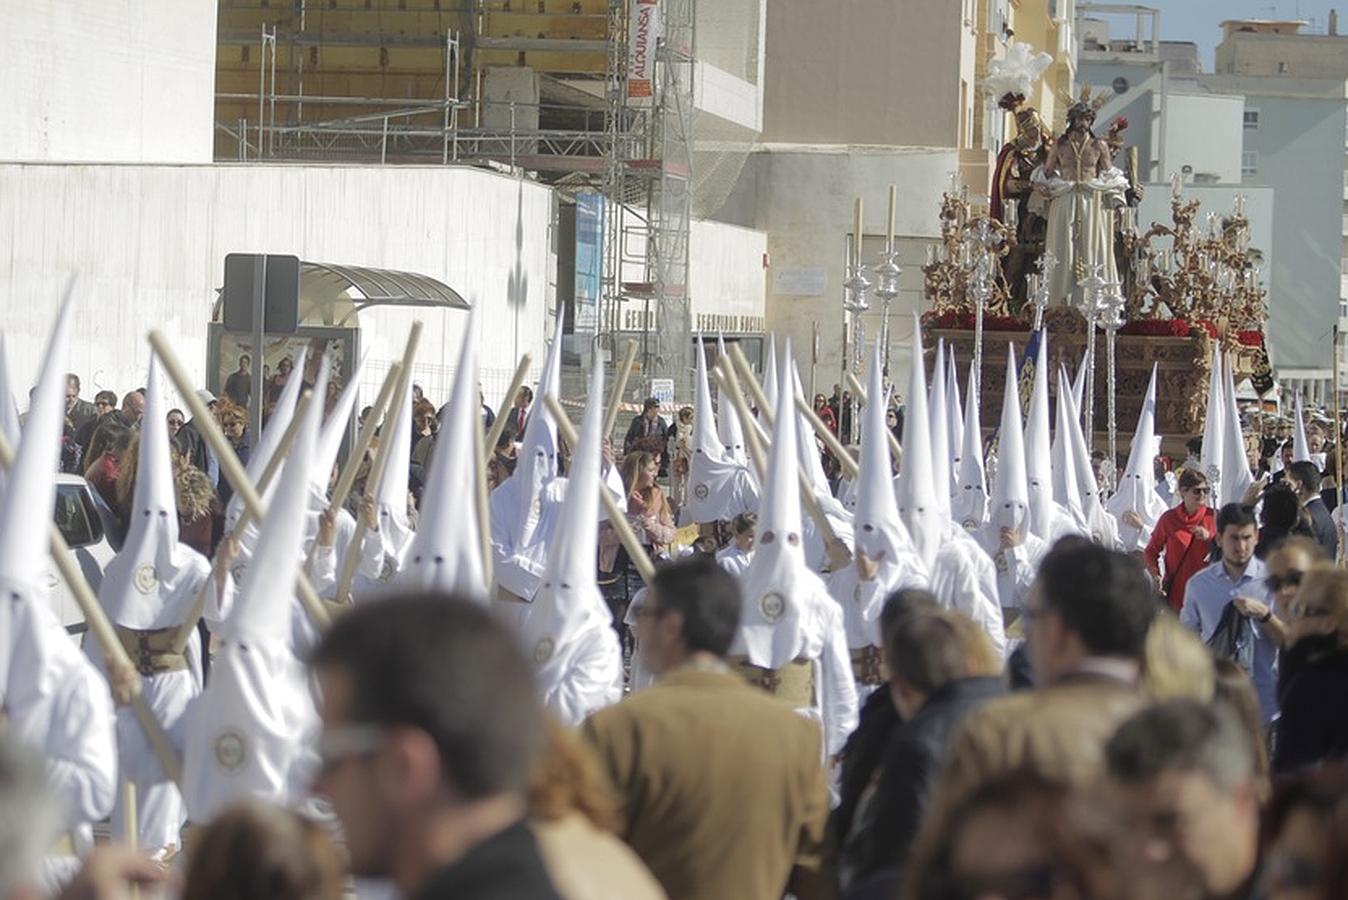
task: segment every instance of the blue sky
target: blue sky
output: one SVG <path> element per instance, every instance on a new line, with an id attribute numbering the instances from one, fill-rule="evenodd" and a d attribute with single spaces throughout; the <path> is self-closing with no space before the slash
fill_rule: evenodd
<path id="1" fill-rule="evenodd" d="M 1219 23 L 1228 19 L 1249 18 L 1314 20 L 1314 31 L 1324 33 L 1330 9 L 1338 7 L 1340 18 L 1340 35 L 1348 31 L 1348 0 L 1138 0 L 1141 4 L 1161 10 L 1161 39 L 1191 41 L 1199 45 L 1202 64 L 1206 71 L 1212 71 L 1213 51 L 1221 36 Z"/>

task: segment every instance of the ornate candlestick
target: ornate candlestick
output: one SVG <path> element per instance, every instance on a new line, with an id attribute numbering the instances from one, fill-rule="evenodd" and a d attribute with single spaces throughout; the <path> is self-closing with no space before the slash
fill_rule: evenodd
<path id="1" fill-rule="evenodd" d="M 1094 428 L 1094 379 L 1096 356 L 1096 327 L 1098 323 L 1101 309 L 1104 304 L 1103 296 L 1107 284 L 1102 276 L 1103 266 L 1097 263 L 1090 275 L 1079 283 L 1083 291 L 1084 314 L 1087 326 L 1087 341 L 1083 364 L 1087 366 L 1086 371 L 1084 406 L 1084 427 L 1088 451 L 1093 450 Z"/>
<path id="2" fill-rule="evenodd" d="M 1117 333 L 1124 323 L 1123 313 L 1126 302 L 1119 281 L 1110 281 L 1102 294 L 1099 316 L 1100 323 L 1106 330 L 1107 364 L 1107 420 L 1109 464 L 1106 468 L 1108 489 L 1112 493 L 1116 486 L 1117 448 L 1116 393 L 1116 341 Z"/>
<path id="3" fill-rule="evenodd" d="M 899 278 L 903 270 L 896 261 L 898 255 L 892 246 L 881 254 L 881 263 L 875 267 L 874 273 L 877 279 L 876 294 L 881 299 L 882 307 L 881 339 L 882 345 L 883 364 L 886 374 L 890 369 L 890 311 L 892 303 L 899 293 Z"/>

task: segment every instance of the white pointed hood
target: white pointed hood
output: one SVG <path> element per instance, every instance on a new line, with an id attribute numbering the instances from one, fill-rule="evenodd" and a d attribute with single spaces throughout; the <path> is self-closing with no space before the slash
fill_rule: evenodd
<path id="1" fill-rule="evenodd" d="M 15 401 L 3 334 L 0 334 L 0 431 L 11 448 L 16 448 L 19 444 L 21 427 L 18 410 Z M 6 473 L 0 471 L 0 492 L 3 492 L 7 477 Z"/>
<path id="2" fill-rule="evenodd" d="M 813 428 L 810 424 L 794 405 L 794 398 L 804 398 L 801 381 L 793 358 L 787 357 L 781 365 L 781 371 L 789 374 L 789 378 L 782 379 L 781 388 L 787 390 L 793 403 L 791 407 L 793 413 L 797 418 L 798 455 L 806 473 L 817 495 L 826 501 L 832 499 L 831 488 L 823 468 L 821 455 Z"/>
<path id="3" fill-rule="evenodd" d="M 1079 418 L 1084 407 L 1087 366 L 1084 357 L 1077 370 L 1071 387 L 1071 391 L 1073 402 L 1078 412 L 1077 414 Z"/>
<path id="4" fill-rule="evenodd" d="M 956 472 L 956 490 L 951 499 L 951 520 L 970 532 L 980 527 L 987 521 L 988 497 L 979 407 L 980 384 L 974 366 L 971 362 L 964 409 L 963 440 Z"/>
<path id="5" fill-rule="evenodd" d="M 128 628 L 147 629 L 178 623 L 161 621 L 169 608 L 186 613 L 184 605 L 200 587 L 208 570 L 201 556 L 179 542 L 179 524 L 166 416 L 167 408 L 162 391 L 157 358 L 152 358 L 147 379 L 147 392 L 140 435 L 135 486 L 130 509 L 128 531 L 120 551 L 106 566 L 98 594 L 101 603 L 114 623 Z"/>
<path id="6" fill-rule="evenodd" d="M 753 664 L 775 668 L 794 658 L 800 647 L 808 590 L 823 590 L 822 582 L 807 567 L 804 552 L 800 497 L 797 422 L 790 390 L 779 391 L 775 413 L 775 430 L 769 453 L 764 491 L 759 509 L 753 559 L 742 575 L 743 604 L 739 632 L 731 652 L 747 655 Z M 790 356 L 790 342 L 788 338 L 785 352 Z"/>
<path id="7" fill-rule="evenodd" d="M 412 536 L 412 530 L 407 510 L 408 501 L 412 427 L 410 419 L 412 405 L 411 378 L 407 377 L 404 392 L 395 398 L 388 421 L 381 429 L 380 439 L 392 442 L 384 461 L 384 466 L 376 499 L 380 533 L 386 557 L 395 561 L 395 570 Z"/>
<path id="8" fill-rule="evenodd" d="M 1312 461 L 1305 425 L 1302 397 L 1298 394 L 1295 398 L 1292 462 L 1307 461 Z"/>
<path id="9" fill-rule="evenodd" d="M 1090 454 L 1081 424 L 1081 413 L 1073 398 L 1066 426 L 1066 435 L 1069 440 L 1070 457 L 1076 480 L 1076 487 L 1084 520 L 1093 538 L 1099 542 L 1103 539 L 1098 527 L 1101 517 L 1105 514 Z"/>
<path id="10" fill-rule="evenodd" d="M 552 539 L 542 582 L 529 607 L 523 623 L 524 645 L 538 666 L 540 682 L 545 691 L 561 682 L 571 664 L 575 642 L 594 629 L 611 627 L 611 615 L 599 591 L 596 579 L 596 548 L 598 544 L 599 501 L 604 387 L 602 360 L 596 357 L 589 387 L 589 395 L 569 474 L 558 527 Z"/>
<path id="11" fill-rule="evenodd" d="M 362 358 L 354 370 L 321 428 L 316 448 L 312 472 L 312 481 L 318 502 L 325 508 L 329 483 L 332 476 L 332 470 L 339 455 L 342 442 L 348 431 L 349 422 L 357 399 L 359 384 L 366 365 L 366 358 Z M 319 396 L 315 391 L 314 402 L 326 405 L 326 397 Z"/>
<path id="12" fill-rule="evenodd" d="M 718 434 L 707 375 L 704 346 L 699 335 L 697 347 L 693 445 L 686 504 L 681 514 L 681 524 L 727 520 L 757 507 L 757 495 L 753 479 L 745 466 L 730 459 Z M 738 416 L 733 408 L 728 414 Z"/>
<path id="13" fill-rule="evenodd" d="M 908 407 L 904 423 L 902 444 L 904 456 L 897 482 L 897 500 L 900 514 L 924 566 L 930 570 L 944 538 L 946 520 L 942 516 L 932 472 L 927 394 L 920 323 L 915 313 L 912 358 L 908 395 Z M 874 402 L 883 403 L 884 397 L 877 397 Z"/>
<path id="14" fill-rule="evenodd" d="M 533 486 L 535 491 L 544 483 L 558 474 L 559 441 L 557 425 L 544 399 L 548 395 L 560 400 L 561 336 L 557 335 L 550 344 L 520 447 L 517 468 L 514 477 L 524 476 L 523 481 Z"/>
<path id="15" fill-rule="evenodd" d="M 881 563 L 881 567 L 898 565 L 900 555 L 914 554 L 912 540 L 900 516 L 893 488 L 892 461 L 887 433 L 885 392 L 883 383 L 881 343 L 876 339 L 868 381 L 868 402 L 863 411 L 854 538 L 855 551 Z"/>
<path id="16" fill-rule="evenodd" d="M 930 393 L 931 435 L 933 474 L 937 488 L 936 497 L 943 516 L 949 520 L 951 516 L 951 492 L 941 487 L 953 483 L 954 475 L 952 463 L 954 452 L 950 446 L 949 406 L 945 344 L 944 339 L 938 341 Z"/>
<path id="17" fill-rule="evenodd" d="M 994 529 L 1011 528 L 1024 531 L 1027 527 L 1029 518 L 1029 495 L 1023 439 L 1018 380 L 1015 358 L 1015 348 L 1012 344 L 1008 350 L 1006 384 L 999 430 L 997 475 L 991 502 L 989 523 Z"/>
<path id="18" fill-rule="evenodd" d="M 1132 552 L 1144 549 L 1159 518 L 1167 507 L 1155 490 L 1154 461 L 1159 449 L 1159 438 L 1155 430 L 1157 368 L 1154 363 L 1153 369 L 1132 440 L 1127 464 L 1116 491 L 1106 504 L 1106 509 L 1119 521 L 1119 535 L 1126 552 Z M 1131 510 L 1142 519 L 1143 527 L 1139 528 L 1124 523 L 1123 515 Z"/>
<path id="19" fill-rule="evenodd" d="M 948 416 L 949 434 L 948 446 L 952 461 L 952 493 L 955 484 L 954 479 L 958 468 L 957 461 L 962 450 L 964 430 L 964 411 L 960 394 L 955 350 L 953 346 L 948 348 L 946 379 L 946 396 L 951 408 Z"/>
<path id="20" fill-rule="evenodd" d="M 312 464 L 322 403 L 311 403 L 304 414 L 273 500 L 262 523 L 259 542 L 221 632 L 224 642 L 213 663 L 210 678 L 191 715 L 184 757 L 184 796 L 191 821 L 208 821 L 225 806 L 243 797 L 259 797 L 294 809 L 307 798 L 317 762 L 314 748 L 318 723 L 305 670 L 291 648 L 292 616 L 296 614 L 297 563 L 303 547 Z"/>
<path id="21" fill-rule="evenodd" d="M 1053 530 L 1054 506 L 1050 432 L 1050 417 L 1048 381 L 1047 331 L 1041 331 L 1040 335 L 1031 397 L 1024 438 L 1025 461 L 1030 515 L 1029 532 L 1046 542 L 1050 541 Z"/>
<path id="22" fill-rule="evenodd" d="M 1233 378 L 1233 362 L 1228 355 L 1223 368 L 1224 374 L 1223 440 L 1221 498 L 1223 503 L 1240 503 L 1253 482 L 1253 476 L 1248 462 Z"/>
<path id="23" fill-rule="evenodd" d="M 43 366 L 30 400 L 27 422 L 18 443 L 0 505 L 0 697 L 12 720 L 15 710 L 50 696 L 59 678 L 59 671 L 31 663 L 47 660 L 46 642 L 39 646 L 33 642 L 33 635 L 47 633 L 45 626 L 55 621 L 47 602 L 50 532 L 46 524 L 49 511 L 55 508 L 56 482 L 64 417 L 65 389 L 73 283 L 72 278 L 42 359 Z M 73 650 L 75 646 L 63 638 L 60 644 Z"/>
<path id="24" fill-rule="evenodd" d="M 4 335 L 0 333 L 0 431 L 13 449 L 18 445 L 20 430 L 20 420 L 13 390 L 13 385 L 8 361 Z M 3 486 L 3 476 L 0 474 L 0 486 Z"/>
<path id="25" fill-rule="evenodd" d="M 1222 356 L 1215 341 L 1212 345 L 1212 364 L 1202 440 L 1201 465 L 1208 478 L 1214 501 L 1224 496 L 1221 485 L 1221 470 L 1224 451 L 1224 433 L 1222 422 L 1225 408 L 1223 362 Z"/>
<path id="26" fill-rule="evenodd" d="M 249 482 L 256 486 L 269 462 L 279 446 L 293 416 L 303 385 L 308 346 L 300 348 L 290 375 L 278 396 L 270 417 L 250 453 L 246 469 Z M 244 504 L 240 495 L 233 495 L 226 507 L 225 522 L 226 531 L 230 530 L 242 514 Z M 271 495 L 279 479 L 274 475 L 270 487 L 263 495 L 264 503 Z M 252 544 L 245 535 L 244 544 Z"/>
<path id="27" fill-rule="evenodd" d="M 1070 382 L 1063 367 L 1058 372 L 1058 392 L 1055 413 L 1055 432 L 1051 451 L 1053 496 L 1056 503 L 1064 508 L 1084 534 L 1089 534 L 1084 506 L 1078 481 L 1071 436 L 1071 423 L 1074 415 Z"/>
<path id="28" fill-rule="evenodd" d="M 764 394 L 771 409 L 775 411 L 778 395 L 779 381 L 778 360 L 774 335 L 769 334 L 767 342 L 767 355 L 764 367 L 763 386 Z M 767 415 L 765 410 L 759 418 L 766 428 Z"/>
<path id="29" fill-rule="evenodd" d="M 464 500 L 475 487 L 479 462 L 475 429 L 481 429 L 477 391 L 478 379 L 476 325 L 479 304 L 474 304 L 469 314 L 447 412 L 429 463 L 417 530 L 411 541 L 397 580 L 399 584 L 416 589 L 458 594 L 485 601 L 487 589 L 482 557 L 481 526 L 474 506 Z"/>
<path id="30" fill-rule="evenodd" d="M 725 455 L 735 462 L 742 463 L 747 461 L 743 428 L 729 396 L 719 392 L 717 406 L 717 425 L 719 437 Z M 723 337 L 718 334 L 718 348 L 719 358 L 725 359 L 727 364 L 730 364 Z"/>

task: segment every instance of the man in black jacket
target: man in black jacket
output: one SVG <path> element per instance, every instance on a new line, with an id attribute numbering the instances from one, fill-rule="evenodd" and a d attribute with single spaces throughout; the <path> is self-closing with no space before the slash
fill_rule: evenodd
<path id="1" fill-rule="evenodd" d="M 1330 512 L 1320 494 L 1322 477 L 1319 469 L 1312 461 L 1302 460 L 1292 464 L 1289 468 L 1287 477 L 1309 519 L 1312 535 L 1331 561 L 1336 559 L 1338 543 L 1337 532 Z"/>
<path id="2" fill-rule="evenodd" d="M 891 674 L 888 690 L 903 721 L 890 738 L 873 792 L 860 801 L 843 848 L 842 867 L 846 898 L 858 900 L 893 896 L 902 877 L 902 867 L 918 831 L 939 776 L 950 739 L 967 715 L 1006 691 L 1000 677 L 971 676 L 978 666 L 970 651 L 970 637 L 978 627 L 958 613 L 940 610 L 921 612 L 903 619 L 886 638 L 886 654 Z"/>

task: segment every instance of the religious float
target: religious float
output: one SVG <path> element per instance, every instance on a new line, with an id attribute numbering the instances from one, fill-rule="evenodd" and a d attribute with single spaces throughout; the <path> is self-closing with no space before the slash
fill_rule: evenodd
<path id="1" fill-rule="evenodd" d="M 1086 431 L 1093 446 L 1116 457 L 1127 448 L 1154 363 L 1158 369 L 1157 431 L 1166 437 L 1165 450 L 1182 454 L 1183 438 L 1202 432 L 1209 379 L 1216 351 L 1231 354 L 1237 384 L 1247 379 L 1261 396 L 1273 388 L 1265 344 L 1265 296 L 1242 197 L 1229 212 L 1200 214 L 1200 202 L 1184 198 L 1178 175 L 1171 183 L 1170 222 L 1140 226 L 1136 213 L 1142 194 L 1135 147 L 1121 154 L 1127 122 L 1116 118 L 1100 138 L 1094 132 L 1095 116 L 1104 99 L 1084 91 L 1066 112 L 1067 129 L 1055 138 L 1023 97 L 1048 61 L 1017 43 L 1005 59 L 990 65 L 989 92 L 1015 117 L 1016 135 L 1000 153 L 986 205 L 974 205 L 965 189 L 952 189 L 942 196 L 939 243 L 929 246 L 923 273 L 928 312 L 922 317 L 925 346 L 932 349 L 940 338 L 979 373 L 981 422 L 997 422 L 1009 342 L 1022 354 L 1035 330 L 1048 334 L 1050 364 L 1076 374 L 1084 362 Z"/>

